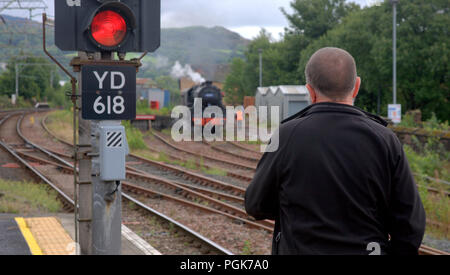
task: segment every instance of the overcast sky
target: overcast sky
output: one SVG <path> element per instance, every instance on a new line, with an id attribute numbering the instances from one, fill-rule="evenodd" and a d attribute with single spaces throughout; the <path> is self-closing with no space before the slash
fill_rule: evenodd
<path id="1" fill-rule="evenodd" d="M 280 6 L 290 11 L 289 3 L 293 0 L 162 0 L 162 26 L 166 28 L 171 27 L 200 26 L 223 26 L 237 32 L 243 36 L 250 39 L 256 36 L 261 28 L 265 28 L 272 33 L 274 38 L 278 38 L 283 29 L 288 26 L 288 22 L 280 10 Z M 49 0 L 45 0 L 49 8 L 46 12 L 50 15 L 54 15 L 54 9 L 53 4 L 55 0 Z M 369 4 L 377 0 L 347 0 L 363 5 Z M 22 16 L 27 16 L 28 12 L 7 11 L 7 14 Z"/>

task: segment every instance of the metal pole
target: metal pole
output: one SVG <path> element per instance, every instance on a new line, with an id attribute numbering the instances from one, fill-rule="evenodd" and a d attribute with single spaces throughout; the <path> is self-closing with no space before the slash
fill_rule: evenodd
<path id="1" fill-rule="evenodd" d="M 53 88 L 53 80 L 54 78 L 53 71 L 50 71 L 50 87 Z"/>
<path id="2" fill-rule="evenodd" d="M 17 63 L 15 66 L 15 85 L 16 99 L 20 98 L 19 97 L 19 67 Z"/>
<path id="3" fill-rule="evenodd" d="M 260 49 L 258 50 L 259 54 L 259 87 L 263 87 L 263 76 L 262 65 L 263 67 L 262 60 L 262 49 Z"/>
<path id="4" fill-rule="evenodd" d="M 79 217 L 78 198 L 79 193 L 78 182 L 78 149 L 77 145 L 78 143 L 77 136 L 78 108 L 78 104 L 76 96 L 76 84 L 74 79 L 71 79 L 72 90 L 73 118 L 72 116 L 73 137 L 74 159 L 74 167 L 73 171 L 74 177 L 74 214 L 75 236 L 75 244 L 76 242 L 75 251 L 75 255 L 80 255 L 81 253 L 79 245 L 80 241 L 79 240 L 79 230 L 78 225 L 79 227 L 78 221 Z"/>
<path id="5" fill-rule="evenodd" d="M 92 253 L 95 255 L 121 255 L 121 235 L 122 217 L 121 212 L 122 208 L 121 201 L 121 193 L 120 182 L 105 182 L 100 179 L 100 127 L 105 126 L 120 126 L 122 121 L 91 121 L 91 130 L 92 160 L 93 203 L 92 208 Z M 113 60 L 113 53 L 102 53 L 101 60 Z"/>
<path id="6" fill-rule="evenodd" d="M 91 152 L 91 126 L 90 122 L 82 119 L 82 112 L 78 111 L 78 142 L 76 152 L 79 156 L 76 160 L 78 163 L 79 170 L 78 183 L 78 194 L 79 208 L 76 219 L 77 219 L 79 234 L 79 239 L 80 251 L 82 255 L 92 255 L 92 215 L 93 195 L 91 175 L 91 159 L 87 154 Z M 81 94 L 81 84 L 83 80 L 81 77 L 81 73 L 78 73 L 79 79 L 78 94 Z M 87 55 L 83 52 L 79 52 L 79 57 L 83 60 L 88 60 Z M 77 106 L 82 106 L 82 98 L 78 96 L 78 100 Z"/>
<path id="7" fill-rule="evenodd" d="M 392 0 L 393 8 L 393 104 L 397 104 L 397 44 L 397 36 L 397 7 L 398 0 Z"/>

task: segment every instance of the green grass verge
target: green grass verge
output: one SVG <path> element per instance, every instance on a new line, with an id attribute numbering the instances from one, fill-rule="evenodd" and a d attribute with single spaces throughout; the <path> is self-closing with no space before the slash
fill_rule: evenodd
<path id="1" fill-rule="evenodd" d="M 0 180 L 0 213 L 22 214 L 43 213 L 57 213 L 62 209 L 62 205 L 57 198 L 57 194 L 55 191 L 44 185 L 23 182 L 19 182 Z"/>
<path id="2" fill-rule="evenodd" d="M 450 239 L 450 233 L 448 229 L 449 224 L 450 220 L 450 200 L 448 196 L 444 193 L 436 194 L 429 193 L 425 187 L 421 185 L 419 188 L 420 196 L 422 200 L 426 214 L 427 220 L 439 223 L 439 224 L 428 223 L 426 229 L 427 234 L 431 235 L 434 237 L 441 238 Z"/>
<path id="3" fill-rule="evenodd" d="M 52 112 L 48 117 L 48 121 L 51 122 L 55 121 L 58 122 L 62 122 L 72 124 L 72 119 L 73 114 L 71 111 L 67 110 L 57 110 L 59 111 Z"/>
<path id="4" fill-rule="evenodd" d="M 450 158 L 450 154 L 437 139 L 429 138 L 426 144 L 421 144 L 417 138 L 413 137 L 413 146 L 404 145 L 404 149 L 412 171 L 416 174 L 415 179 L 419 187 L 420 194 L 426 213 L 428 220 L 439 223 L 440 225 L 431 223 L 427 224 L 427 233 L 434 237 L 443 238 L 450 238 L 450 234 L 448 227 L 450 220 L 450 199 L 444 192 L 450 192 L 449 186 L 431 181 L 419 175 L 425 175 L 433 178 L 437 178 L 448 181 L 450 180 L 449 162 Z M 428 193 L 427 186 L 440 190 L 441 194 Z"/>
<path id="5" fill-rule="evenodd" d="M 445 149 L 438 139 L 429 138 L 426 144 L 421 144 L 414 135 L 412 139 L 414 146 L 404 145 L 404 149 L 409 163 L 412 171 L 419 174 L 441 179 L 443 180 L 450 181 L 450 173 L 449 169 L 450 165 L 450 152 Z"/>
<path id="6" fill-rule="evenodd" d="M 50 131 L 60 138 L 68 142 L 72 142 L 73 138 L 73 113 L 68 110 L 59 110 L 61 111 L 56 111 L 49 114 L 46 124 Z"/>

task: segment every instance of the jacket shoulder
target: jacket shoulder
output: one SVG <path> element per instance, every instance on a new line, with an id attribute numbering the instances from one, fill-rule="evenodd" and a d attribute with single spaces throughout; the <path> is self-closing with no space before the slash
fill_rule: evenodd
<path id="1" fill-rule="evenodd" d="M 401 147 L 402 147 L 402 145 L 396 134 L 389 128 L 388 127 L 377 122 L 371 119 L 366 117 L 362 117 L 361 119 L 368 128 L 376 135 L 380 138 L 384 140 L 387 145 L 391 148 L 396 147 L 396 148 Z"/>
<path id="2" fill-rule="evenodd" d="M 304 116 L 306 117 L 301 117 L 290 120 L 282 123 L 279 128 L 280 134 L 281 135 L 285 137 L 289 136 L 293 133 L 296 128 L 301 127 L 301 125 L 305 124 L 308 120 L 310 120 L 312 116 Z"/>

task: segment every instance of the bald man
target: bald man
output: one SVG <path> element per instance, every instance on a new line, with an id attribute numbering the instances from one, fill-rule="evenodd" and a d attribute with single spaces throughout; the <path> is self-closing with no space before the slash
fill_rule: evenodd
<path id="1" fill-rule="evenodd" d="M 313 54 L 306 67 L 307 86 L 313 105 L 283 122 L 280 128 L 280 143 L 278 151 L 264 154 L 259 164 L 253 180 L 246 192 L 245 201 L 247 213 L 258 220 L 265 219 L 275 220 L 273 247 L 272 253 L 280 255 L 325 254 L 355 254 L 364 255 L 395 254 L 417 254 L 424 235 L 425 225 L 425 212 L 401 144 L 384 120 L 353 106 L 359 91 L 361 80 L 357 75 L 356 65 L 352 56 L 346 51 L 336 48 L 324 48 Z"/>

